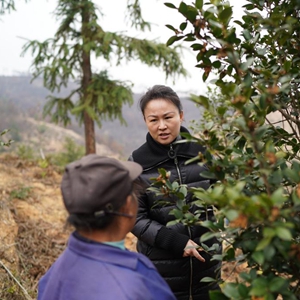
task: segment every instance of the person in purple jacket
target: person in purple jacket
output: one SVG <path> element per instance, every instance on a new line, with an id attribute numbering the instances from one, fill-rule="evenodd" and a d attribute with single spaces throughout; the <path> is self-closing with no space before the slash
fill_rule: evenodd
<path id="1" fill-rule="evenodd" d="M 142 167 L 135 162 L 123 161 L 94 154 L 90 154 L 67 166 L 61 182 L 61 188 L 64 205 L 69 214 L 67 222 L 75 227 L 75 231 L 70 235 L 67 247 L 61 255 L 54 263 L 40 280 L 38 286 L 38 300 L 97 300 L 101 299 L 110 300 L 149 300 L 176 300 L 169 287 L 159 274 L 150 260 L 143 255 L 126 249 L 124 241 L 126 234 L 131 231 L 135 223 L 138 206 L 137 197 L 137 179 L 142 171 Z"/>

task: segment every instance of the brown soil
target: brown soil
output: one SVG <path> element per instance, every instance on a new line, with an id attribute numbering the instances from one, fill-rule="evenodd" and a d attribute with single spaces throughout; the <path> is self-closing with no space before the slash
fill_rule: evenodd
<path id="1" fill-rule="evenodd" d="M 0 299 L 32 299 L 36 297 L 37 283 L 40 278 L 65 248 L 68 237 L 72 229 L 66 228 L 65 223 L 67 215 L 62 202 L 60 188 L 61 174 L 53 167 L 42 168 L 35 162 L 24 161 L 12 155 L 7 154 L 0 156 L 0 267 Z M 125 242 L 128 249 L 135 250 L 136 239 L 132 234 L 128 234 Z"/>

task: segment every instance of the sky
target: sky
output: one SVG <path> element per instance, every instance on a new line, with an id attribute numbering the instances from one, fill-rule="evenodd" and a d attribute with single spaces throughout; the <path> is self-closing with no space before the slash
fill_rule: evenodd
<path id="1" fill-rule="evenodd" d="M 18 76 L 30 73 L 30 68 L 33 58 L 29 50 L 24 56 L 21 56 L 22 48 L 27 40 L 36 40 L 43 41 L 54 36 L 59 24 L 54 17 L 53 12 L 57 4 L 57 0 L 31 0 L 25 3 L 25 0 L 15 0 L 17 10 L 6 14 L 0 17 L 0 38 L 1 42 L 0 53 L 0 76 Z M 104 14 L 103 19 L 100 23 L 104 30 L 111 31 L 117 31 L 132 36 L 140 38 L 154 39 L 165 44 L 173 34 L 165 25 L 170 24 L 176 27 L 185 19 L 175 10 L 167 7 L 163 4 L 166 1 L 152 0 L 140 0 L 143 18 L 152 24 L 152 28 L 151 32 L 141 33 L 127 27 L 124 21 L 124 13 L 127 0 L 94 0 Z M 108 63 L 96 61 L 93 65 L 94 69 L 99 71 L 104 67 L 109 73 L 114 80 L 129 80 L 134 84 L 133 89 L 134 92 L 143 92 L 154 84 L 162 84 L 169 85 L 177 92 L 201 94 L 205 93 L 206 85 L 202 80 L 202 75 L 201 70 L 195 67 L 196 63 L 195 53 L 188 50 L 185 51 L 182 59 L 185 67 L 190 75 L 188 78 L 179 77 L 174 84 L 172 79 L 166 80 L 164 73 L 160 70 L 142 64 L 136 61 L 117 67 Z M 233 7 L 235 17 L 242 14 L 242 5 L 245 4 L 245 0 L 229 0 Z M 167 1 L 177 5 L 181 2 L 177 0 Z M 194 1 L 186 0 L 187 5 Z"/>

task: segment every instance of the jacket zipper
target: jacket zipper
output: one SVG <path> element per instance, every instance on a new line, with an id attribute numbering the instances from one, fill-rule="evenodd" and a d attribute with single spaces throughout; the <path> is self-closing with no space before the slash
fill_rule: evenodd
<path id="1" fill-rule="evenodd" d="M 193 300 L 192 291 L 192 290 L 193 266 L 192 257 L 189 258 L 190 266 L 190 277 L 189 294 L 189 300 Z M 180 185 L 182 185 L 183 182 L 182 181 L 181 173 L 178 164 L 178 160 L 176 155 L 175 154 L 174 161 L 175 165 L 178 175 Z M 188 229 L 189 237 L 191 240 L 191 231 L 189 226 Z M 174 152 L 172 143 L 170 146 L 170 150 Z"/>
<path id="2" fill-rule="evenodd" d="M 169 160 L 169 158 L 166 159 L 162 161 L 161 161 L 155 165 L 152 166 L 144 169 L 143 172 L 145 172 L 152 169 L 157 167 L 165 162 Z"/>
<path id="3" fill-rule="evenodd" d="M 173 151 L 171 152 L 174 153 L 174 157 L 171 158 L 174 158 L 174 161 L 178 176 L 180 185 L 182 184 L 182 182 L 181 173 L 178 165 L 178 161 L 175 151 L 173 150 L 173 146 L 174 145 L 170 144 L 170 150 L 169 152 Z"/>
<path id="4" fill-rule="evenodd" d="M 192 291 L 192 286 L 193 270 L 193 266 L 192 257 L 191 255 L 189 259 L 190 265 L 190 278 L 189 293 L 189 300 L 193 300 Z M 190 238 L 191 240 L 191 234 L 190 227 L 188 227 L 188 230 Z"/>

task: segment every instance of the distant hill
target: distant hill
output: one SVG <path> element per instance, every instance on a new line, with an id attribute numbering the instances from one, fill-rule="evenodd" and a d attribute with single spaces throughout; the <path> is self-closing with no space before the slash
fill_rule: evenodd
<path id="1" fill-rule="evenodd" d="M 5 128 L 11 119 L 8 114 L 21 114 L 23 117 L 28 116 L 36 119 L 40 119 L 43 106 L 47 101 L 47 96 L 51 94 L 47 89 L 43 87 L 43 83 L 41 79 L 34 80 L 31 84 L 31 78 L 26 76 L 0 76 L 0 103 L 1 107 L 0 112 L 0 129 Z M 103 128 L 96 128 L 97 142 L 104 144 L 125 158 L 129 156 L 131 152 L 144 142 L 147 131 L 142 115 L 138 107 L 138 100 L 142 94 L 134 94 L 134 104 L 131 106 L 125 105 L 123 108 L 123 116 L 128 125 L 123 127 L 118 120 L 112 121 L 103 121 Z M 184 126 L 189 127 L 190 120 L 198 120 L 201 114 L 200 111 L 193 102 L 189 100 L 188 95 L 184 95 L 180 97 L 184 108 L 185 120 Z M 83 137 L 83 128 L 80 128 L 76 122 L 67 127 Z M 72 86 L 67 89 L 63 89 L 60 95 L 66 95 Z"/>

